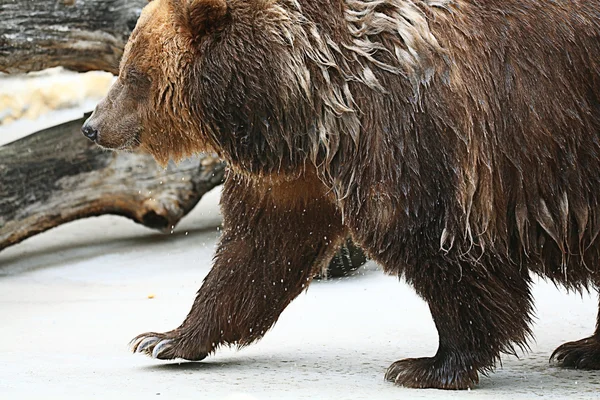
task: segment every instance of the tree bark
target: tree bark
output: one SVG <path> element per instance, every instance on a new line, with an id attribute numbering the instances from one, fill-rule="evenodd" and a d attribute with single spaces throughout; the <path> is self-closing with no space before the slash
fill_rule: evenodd
<path id="1" fill-rule="evenodd" d="M 147 0 L 0 0 L 0 71 L 11 73 L 36 71 L 52 67 L 60 66 L 77 71 L 102 70 L 117 74 L 119 62 L 126 42 Z"/>
<path id="2" fill-rule="evenodd" d="M 215 158 L 205 155 L 199 156 L 176 165 L 172 164 L 165 170 L 159 168 L 151 156 L 145 154 L 106 152 L 81 136 L 80 128 L 85 119 L 80 119 L 42 131 L 0 148 L 0 250 L 46 230 L 76 219 L 107 214 L 122 215 L 151 228 L 169 231 L 195 206 L 204 194 L 222 182 L 226 165 Z"/>

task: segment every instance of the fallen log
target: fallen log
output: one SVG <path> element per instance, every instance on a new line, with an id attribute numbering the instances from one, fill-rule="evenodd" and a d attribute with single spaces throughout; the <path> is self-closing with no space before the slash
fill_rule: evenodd
<path id="1" fill-rule="evenodd" d="M 81 136 L 80 130 L 84 118 L 44 130 L 0 148 L 0 250 L 34 235 L 73 220 L 107 214 L 122 215 L 150 228 L 169 231 L 195 206 L 204 194 L 223 182 L 226 164 L 213 157 L 201 155 L 161 170 L 151 156 L 145 154 L 106 152 Z"/>
<path id="2" fill-rule="evenodd" d="M 61 66 L 76 71 L 104 70 L 116 74 L 124 46 L 147 0 L 1 0 L 0 5 L 0 15 L 2 19 L 0 26 L 0 71 L 11 73 L 37 71 L 52 67 Z"/>

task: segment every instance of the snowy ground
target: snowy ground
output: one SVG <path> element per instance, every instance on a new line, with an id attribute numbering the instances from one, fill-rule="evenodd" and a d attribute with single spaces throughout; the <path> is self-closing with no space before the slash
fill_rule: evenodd
<path id="1" fill-rule="evenodd" d="M 534 287 L 538 318 L 534 328 L 537 340 L 521 359 L 506 356 L 495 374 L 482 378 L 478 389 L 468 392 L 402 389 L 385 382 L 382 377 L 388 365 L 401 358 L 433 355 L 438 338 L 427 307 L 407 285 L 383 275 L 373 263 L 361 268 L 353 277 L 313 283 L 308 291 L 291 304 L 276 325 L 261 342 L 238 352 L 226 349 L 199 363 L 158 361 L 128 353 L 127 342 L 138 333 L 153 330 L 168 330 L 178 325 L 187 313 L 197 290 L 210 267 L 220 220 L 217 206 L 219 195 L 218 189 L 209 194 L 171 235 L 162 235 L 136 225 L 125 219 L 107 216 L 71 223 L 33 238 L 0 253 L 0 399 L 44 398 L 71 399 L 205 398 L 210 399 L 409 399 L 418 398 L 529 399 L 538 397 L 591 399 L 600 397 L 600 372 L 566 371 L 549 366 L 548 358 L 554 348 L 566 341 L 583 338 L 593 332 L 597 307 L 596 297 L 568 294 L 543 281 Z"/>

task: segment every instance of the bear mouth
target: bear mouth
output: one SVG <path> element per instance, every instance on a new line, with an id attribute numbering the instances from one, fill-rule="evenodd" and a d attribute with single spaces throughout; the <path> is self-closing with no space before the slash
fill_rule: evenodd
<path id="1" fill-rule="evenodd" d="M 140 147 L 140 142 L 138 138 L 137 140 L 137 136 L 128 141 L 122 146 L 114 150 L 121 151 L 132 151 Z"/>
<path id="2" fill-rule="evenodd" d="M 138 128 L 132 137 L 129 138 L 125 143 L 125 144 L 118 148 L 117 151 L 132 151 L 140 147 L 141 143 L 140 137 L 141 135 L 141 129 Z"/>
<path id="3" fill-rule="evenodd" d="M 131 152 L 135 150 L 141 146 L 140 135 L 142 130 L 138 130 L 135 134 L 126 140 L 123 144 L 119 145 L 108 144 L 104 143 L 104 145 L 100 139 L 96 143 L 98 146 L 106 150 L 115 151 L 127 152 Z"/>

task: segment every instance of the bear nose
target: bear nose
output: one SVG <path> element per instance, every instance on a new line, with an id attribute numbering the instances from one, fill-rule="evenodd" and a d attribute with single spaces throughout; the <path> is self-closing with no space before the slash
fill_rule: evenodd
<path id="1" fill-rule="evenodd" d="M 97 141 L 96 140 L 98 136 L 98 130 L 86 123 L 86 124 L 83 125 L 82 129 L 81 129 L 84 136 L 93 141 Z"/>

